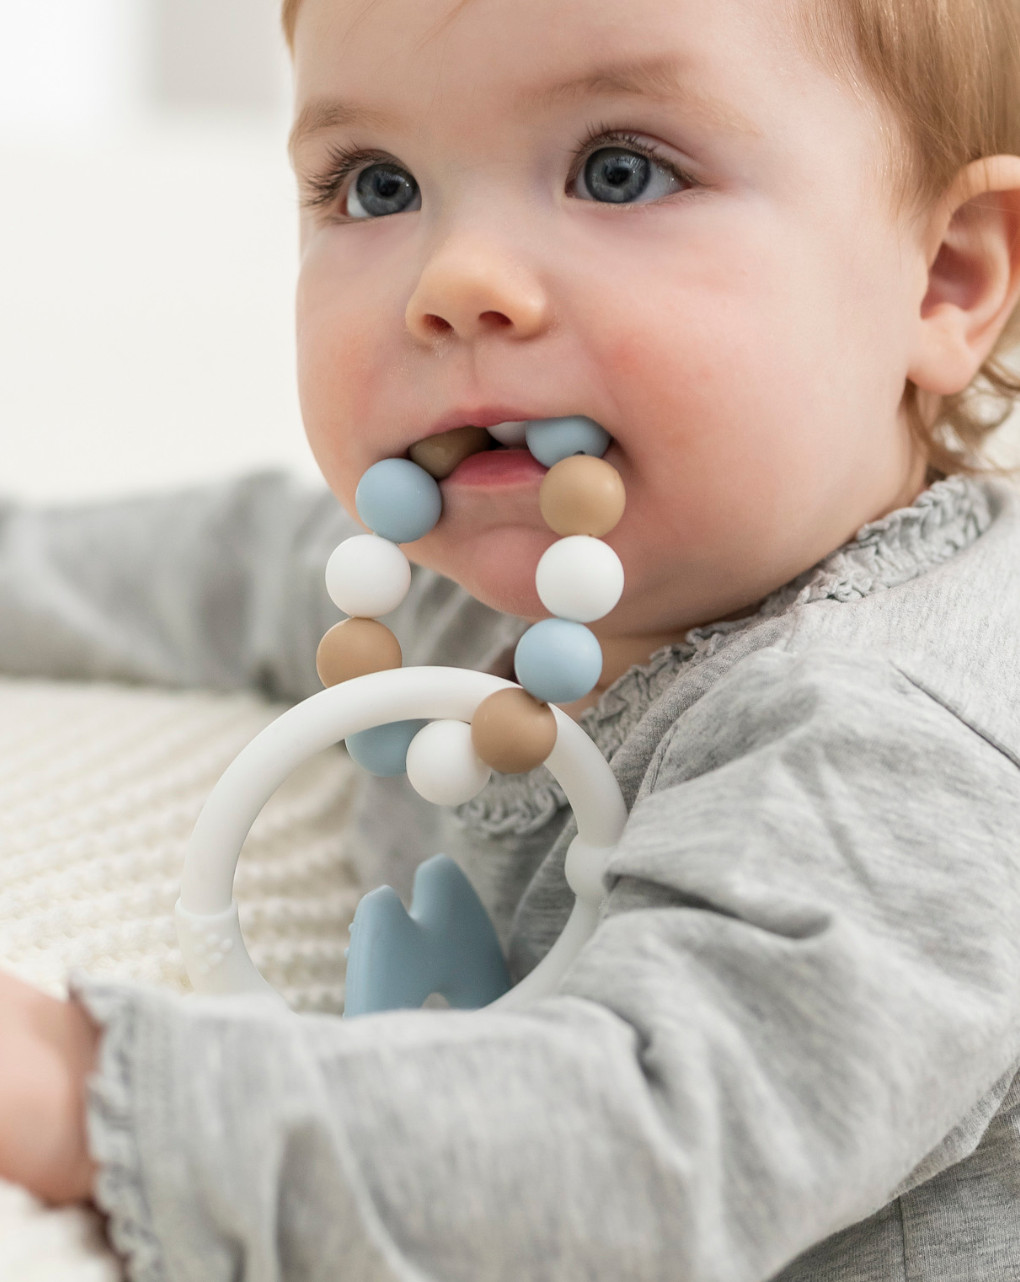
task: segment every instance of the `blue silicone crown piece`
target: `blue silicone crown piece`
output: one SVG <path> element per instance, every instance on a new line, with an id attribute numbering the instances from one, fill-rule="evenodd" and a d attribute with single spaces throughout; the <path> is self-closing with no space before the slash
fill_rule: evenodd
<path id="1" fill-rule="evenodd" d="M 395 777 L 405 773 L 408 748 L 412 739 L 428 722 L 422 718 L 388 723 L 349 735 L 346 740 L 347 751 L 352 758 L 368 772 L 379 777 Z"/>
<path id="2" fill-rule="evenodd" d="M 453 1008 L 474 1009 L 490 1003 L 510 988 L 510 978 L 493 925 L 469 880 L 453 861 L 440 853 L 419 866 L 415 876 L 411 909 L 408 913 L 393 888 L 383 886 L 361 898 L 352 925 L 346 977 L 345 1018 L 381 1011 L 420 1007 L 431 994 L 442 994 Z"/>

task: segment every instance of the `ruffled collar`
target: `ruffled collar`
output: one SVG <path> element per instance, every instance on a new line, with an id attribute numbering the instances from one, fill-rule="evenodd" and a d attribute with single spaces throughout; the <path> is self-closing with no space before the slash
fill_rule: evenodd
<path id="1" fill-rule="evenodd" d="M 646 663 L 631 668 L 606 690 L 599 702 L 582 714 L 580 722 L 610 761 L 646 711 L 684 669 L 715 654 L 739 634 L 801 606 L 820 600 L 850 602 L 900 585 L 944 563 L 973 543 L 990 526 L 992 515 L 989 491 L 981 479 L 954 475 L 927 487 L 912 504 L 862 526 L 854 538 L 764 599 L 753 613 L 736 620 L 719 621 L 690 630 L 683 640 L 656 651 Z M 567 800 L 548 770 L 541 768 L 526 775 L 496 775 L 478 797 L 458 810 L 458 818 L 472 829 L 491 834 L 523 834 L 540 829 Z"/>

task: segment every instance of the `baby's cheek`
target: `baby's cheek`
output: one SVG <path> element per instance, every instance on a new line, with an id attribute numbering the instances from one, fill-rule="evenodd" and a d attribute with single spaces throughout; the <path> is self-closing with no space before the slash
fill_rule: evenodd
<path id="1" fill-rule="evenodd" d="M 732 371 L 732 362 L 727 358 L 725 345 L 715 341 L 710 315 L 697 320 L 685 312 L 675 315 L 668 299 L 660 299 L 657 307 L 649 306 L 649 313 L 655 320 L 630 327 L 619 323 L 601 345 L 599 368 L 610 389 L 615 389 L 631 403 L 638 400 L 657 410 L 667 410 L 674 404 L 712 402 L 718 394 L 720 381 L 725 382 Z"/>
<path id="2" fill-rule="evenodd" d="M 661 440 L 662 424 L 676 421 L 680 404 L 684 400 L 683 389 L 690 387 L 675 353 L 661 347 L 655 336 L 636 329 L 618 331 L 600 347 L 595 375 L 604 390 L 605 404 L 614 407 L 617 419 L 614 426 L 630 450 L 645 442 L 648 433 Z"/>
<path id="3" fill-rule="evenodd" d="M 377 413 L 377 402 L 381 385 L 372 336 L 362 327 L 347 324 L 344 316 L 327 305 L 305 311 L 298 325 L 298 378 L 305 424 L 314 447 L 329 446 L 333 452 L 355 443 L 356 425 L 372 422 Z"/>
<path id="4" fill-rule="evenodd" d="M 609 377 L 629 382 L 637 376 L 646 376 L 655 365 L 655 352 L 650 351 L 646 335 L 636 331 L 616 334 L 608 346 L 604 368 Z"/>

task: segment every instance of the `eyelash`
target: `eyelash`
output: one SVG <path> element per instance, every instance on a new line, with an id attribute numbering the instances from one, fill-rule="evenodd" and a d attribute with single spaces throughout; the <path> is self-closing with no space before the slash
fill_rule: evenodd
<path id="1" fill-rule="evenodd" d="M 392 157 L 381 151 L 333 144 L 328 148 L 326 165 L 321 173 L 306 180 L 307 191 L 301 202 L 303 208 L 313 210 L 328 209 L 336 200 L 347 177 L 369 164 L 385 162 L 394 163 Z M 571 151 L 567 185 L 572 186 L 579 176 L 587 159 L 599 149 L 608 146 L 621 146 L 633 151 L 662 166 L 688 189 L 697 186 L 694 178 L 662 155 L 655 145 L 644 141 L 630 132 L 617 130 L 603 124 L 588 125 L 584 139 Z"/>
<path id="2" fill-rule="evenodd" d="M 670 172 L 672 176 L 689 188 L 698 186 L 694 177 L 666 158 L 656 146 L 627 131 L 618 130 L 601 123 L 589 125 L 584 139 L 571 153 L 571 163 L 567 180 L 568 186 L 572 186 L 580 175 L 587 160 L 597 151 L 606 147 L 618 146 L 639 154 Z"/>
<path id="3" fill-rule="evenodd" d="M 352 173 L 368 164 L 391 161 L 392 157 L 383 152 L 333 144 L 328 148 L 326 165 L 320 174 L 310 177 L 307 181 L 307 193 L 301 201 L 303 208 L 315 210 L 327 208 L 334 203 L 345 181 Z"/>

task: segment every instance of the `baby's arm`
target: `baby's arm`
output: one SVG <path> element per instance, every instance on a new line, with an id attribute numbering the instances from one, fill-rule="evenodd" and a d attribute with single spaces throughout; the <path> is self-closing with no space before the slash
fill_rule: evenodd
<path id="1" fill-rule="evenodd" d="M 281 473 L 264 473 L 195 489 L 82 506 L 43 508 L 0 502 L 0 672 L 19 675 L 116 680 L 197 688 L 255 688 L 279 700 L 294 701 L 320 691 L 314 657 L 321 635 L 342 616 L 327 595 L 323 576 L 328 556 L 341 540 L 364 531 L 325 489 L 303 485 Z M 484 607 L 441 576 L 415 569 L 411 591 L 403 604 L 385 619 L 404 645 L 405 662 L 482 666 L 514 636 L 512 621 Z"/>
<path id="2" fill-rule="evenodd" d="M 768 652 L 742 664 L 679 720 L 650 794 L 639 799 L 614 864 L 609 914 L 556 997 L 523 1014 L 394 1014 L 339 1025 L 323 1018 L 285 1019 L 222 1000 L 192 1008 L 98 984 L 82 988 L 87 1005 L 108 1030 L 93 1121 L 95 1153 L 105 1167 L 99 1186 L 124 1247 L 164 1262 L 172 1279 L 232 1277 L 242 1252 L 272 1275 L 315 1252 L 360 1279 L 497 1277 L 504 1266 L 516 1278 L 763 1279 L 824 1237 L 880 1208 L 1014 1064 L 1019 1053 L 1016 831 L 1020 824 L 1020 790 L 1014 765 L 885 664 L 837 656 L 808 661 Z M 938 1161 L 960 1158 L 949 1143 Z"/>
<path id="3" fill-rule="evenodd" d="M 282 699 L 297 699 L 320 688 L 314 672 L 314 653 L 322 632 L 339 617 L 323 589 L 322 569 L 334 544 L 354 531 L 354 524 L 325 490 L 303 486 L 281 474 L 266 473 L 194 489 L 95 504 L 49 508 L 0 503 L 0 670 L 9 674 L 108 679 L 209 688 L 255 687 Z"/>
<path id="4" fill-rule="evenodd" d="M 268 1278 L 346 1274 L 362 1282 L 439 1276 L 451 1282 L 492 1278 L 666 1282 L 737 1278 L 762 1282 L 806 1249 L 884 1206 L 925 1160 L 925 1178 L 967 1154 L 972 1128 L 961 1124 L 1012 1072 L 1020 1052 L 1015 831 L 1020 824 L 1020 790 L 1014 765 L 886 664 L 837 656 L 805 662 L 771 651 L 743 663 L 680 719 L 649 794 L 639 798 L 615 861 L 608 916 L 555 997 L 524 1013 L 398 1013 L 350 1022 L 278 1014 L 251 1000 L 186 1002 L 104 982 L 78 980 L 78 995 L 105 1030 L 90 1115 L 100 1203 L 111 1212 L 115 1243 L 132 1259 L 134 1281 L 219 1282 L 246 1270 Z"/>
<path id="5" fill-rule="evenodd" d="M 0 1177 L 21 1184 L 45 1201 L 60 1203 L 85 1200 L 91 1193 L 95 1167 L 88 1154 L 85 1130 L 85 1084 L 94 1062 L 100 1033 L 79 1005 L 50 997 L 0 971 Z"/>

